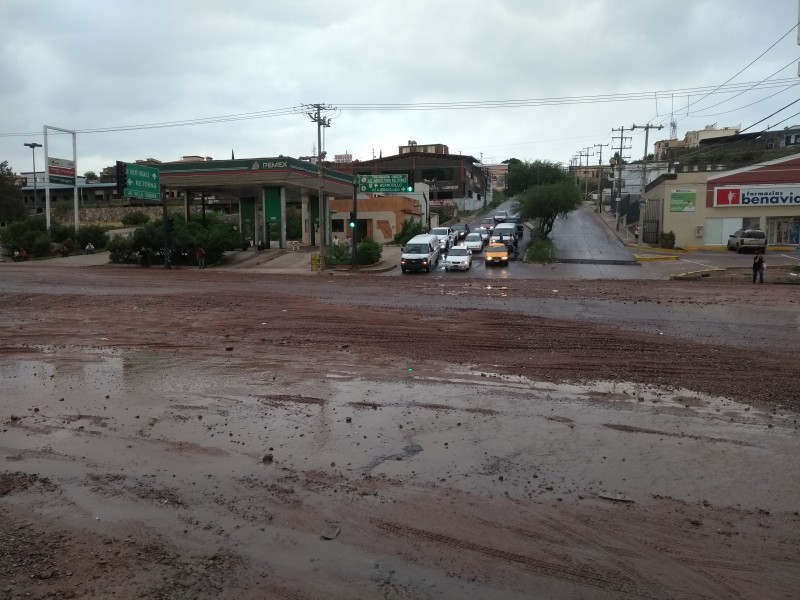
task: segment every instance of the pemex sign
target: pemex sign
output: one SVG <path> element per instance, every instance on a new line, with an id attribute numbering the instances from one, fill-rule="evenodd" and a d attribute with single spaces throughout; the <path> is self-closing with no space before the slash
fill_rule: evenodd
<path id="1" fill-rule="evenodd" d="M 48 158 L 47 171 L 48 179 L 50 183 L 69 185 L 75 185 L 76 171 L 74 161 L 70 160 L 54 158 Z"/>

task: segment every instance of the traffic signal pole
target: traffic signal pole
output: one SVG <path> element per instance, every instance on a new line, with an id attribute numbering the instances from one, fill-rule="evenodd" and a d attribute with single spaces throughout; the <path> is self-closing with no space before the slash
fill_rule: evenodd
<path id="1" fill-rule="evenodd" d="M 161 186 L 160 188 L 162 203 L 163 233 L 164 255 L 163 253 L 164 263 L 164 268 L 166 269 L 171 268 L 169 261 L 169 247 L 168 214 L 166 194 L 166 186 Z"/>
<path id="2" fill-rule="evenodd" d="M 353 209 L 352 213 L 353 221 L 355 226 L 352 229 L 352 244 L 351 248 L 352 260 L 352 268 L 355 269 L 357 265 L 357 242 L 356 238 L 358 226 L 357 223 L 357 204 L 358 182 L 358 177 L 355 175 L 353 186 Z"/>

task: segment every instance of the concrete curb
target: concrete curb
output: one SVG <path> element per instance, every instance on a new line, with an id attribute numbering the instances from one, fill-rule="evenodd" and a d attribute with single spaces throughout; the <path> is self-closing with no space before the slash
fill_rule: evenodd
<path id="1" fill-rule="evenodd" d="M 658 256 L 647 256 L 634 254 L 634 257 L 637 262 L 650 262 L 661 261 L 680 260 L 679 256 L 670 255 Z"/>
<path id="2" fill-rule="evenodd" d="M 670 280 L 689 279 L 693 279 L 710 276 L 710 273 L 715 272 L 724 272 L 728 269 L 720 268 L 710 268 L 705 270 L 692 271 L 670 275 Z"/>

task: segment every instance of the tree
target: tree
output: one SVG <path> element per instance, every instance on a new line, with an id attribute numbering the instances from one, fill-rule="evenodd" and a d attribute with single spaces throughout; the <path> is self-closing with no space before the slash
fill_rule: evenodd
<path id="1" fill-rule="evenodd" d="M 16 177 L 9 167 L 7 161 L 0 162 L 0 221 L 6 222 L 17 221 L 23 219 L 27 216 L 27 210 L 22 199 L 22 191 Z"/>
<path id="2" fill-rule="evenodd" d="M 95 172 L 92 171 L 88 171 L 84 173 L 84 177 L 87 183 L 90 182 L 94 182 L 98 181 L 99 178 Z"/>
<path id="3" fill-rule="evenodd" d="M 568 178 L 563 181 L 530 187 L 523 195 L 520 201 L 520 214 L 523 219 L 535 221 L 534 237 L 541 239 L 548 237 L 555 221 L 560 216 L 565 217 L 580 206 L 582 202 L 581 192 L 574 182 Z"/>
<path id="4" fill-rule="evenodd" d="M 567 180 L 569 176 L 560 163 L 538 160 L 531 162 L 523 162 L 516 159 L 510 159 L 506 181 L 506 192 L 509 197 L 523 193 L 532 186 L 555 183 Z"/>

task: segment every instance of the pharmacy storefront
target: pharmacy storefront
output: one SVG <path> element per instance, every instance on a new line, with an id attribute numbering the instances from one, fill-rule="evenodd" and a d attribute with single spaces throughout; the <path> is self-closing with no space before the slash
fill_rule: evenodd
<path id="1" fill-rule="evenodd" d="M 800 185 L 750 185 L 714 187 L 714 206 L 721 208 L 725 207 L 748 208 L 754 209 L 748 226 L 761 228 L 766 232 L 768 245 L 777 245 L 800 244 L 800 206 Z"/>
<path id="2" fill-rule="evenodd" d="M 706 205 L 715 219 L 727 220 L 728 215 L 741 223 L 741 227 L 762 229 L 766 233 L 768 245 L 800 245 L 800 156 L 789 157 L 710 177 L 706 187 Z"/>

